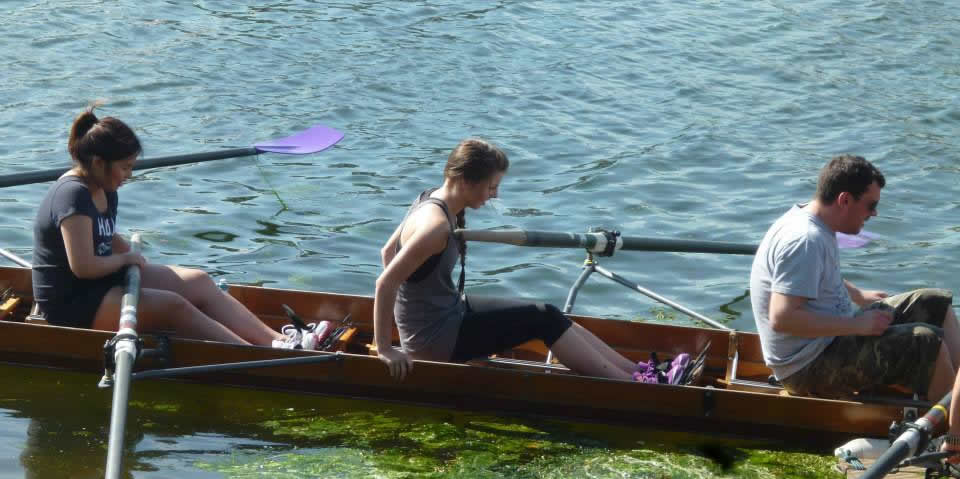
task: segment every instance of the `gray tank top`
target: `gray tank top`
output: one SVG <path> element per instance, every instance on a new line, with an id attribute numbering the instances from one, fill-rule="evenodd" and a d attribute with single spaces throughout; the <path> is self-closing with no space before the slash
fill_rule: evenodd
<path id="1" fill-rule="evenodd" d="M 446 248 L 440 253 L 429 259 L 399 287 L 394 313 L 403 349 L 415 359 L 439 361 L 449 361 L 458 336 L 462 319 L 466 309 L 460 294 L 452 281 L 451 274 L 459 258 L 458 239 L 453 235 L 455 224 L 445 203 L 441 200 L 429 197 L 432 189 L 422 193 L 406 212 L 403 222 L 421 206 L 432 203 L 441 207 L 446 215 L 450 226 Z"/>

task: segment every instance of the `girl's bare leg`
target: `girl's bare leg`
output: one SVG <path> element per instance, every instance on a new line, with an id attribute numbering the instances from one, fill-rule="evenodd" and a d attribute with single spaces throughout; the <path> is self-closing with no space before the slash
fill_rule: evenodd
<path id="1" fill-rule="evenodd" d="M 230 343 L 245 344 L 249 343 L 223 325 L 207 316 L 183 297 L 171 291 L 147 288 L 141 288 L 137 311 L 137 331 L 144 332 L 175 331 L 179 336 Z M 108 291 L 101 303 L 93 322 L 92 328 L 102 330 L 117 331 L 119 324 L 121 302 L 123 291 L 121 287 L 117 286 Z"/>
<path id="2" fill-rule="evenodd" d="M 573 328 L 568 328 L 552 346 L 552 350 L 563 364 L 578 374 L 625 380 L 632 380 L 632 372 L 628 372 L 607 359 L 602 353 L 597 350 L 581 335 Z"/>
<path id="3" fill-rule="evenodd" d="M 573 323 L 571 328 L 581 335 L 586 342 L 595 350 L 606 358 L 611 363 L 615 365 L 625 372 L 631 375 L 637 368 L 637 364 L 629 359 L 623 356 L 611 347 L 605 343 L 588 330 L 577 323 Z"/>
<path id="4" fill-rule="evenodd" d="M 162 265 L 147 265 L 142 274 L 143 287 L 173 291 L 184 297 L 206 315 L 248 342 L 259 345 L 270 345 L 273 340 L 283 338 L 282 334 L 270 328 L 233 297 L 221 291 L 206 272 L 201 270 Z"/>

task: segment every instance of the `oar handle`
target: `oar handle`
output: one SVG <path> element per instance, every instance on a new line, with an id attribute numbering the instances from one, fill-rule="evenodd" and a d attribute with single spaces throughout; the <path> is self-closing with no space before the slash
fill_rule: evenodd
<path id="1" fill-rule="evenodd" d="M 495 242 L 525 246 L 572 248 L 582 248 L 595 253 L 602 253 L 608 250 L 609 236 L 603 232 L 576 233 L 521 230 L 473 230 L 459 229 L 455 232 L 468 241 Z M 757 249 L 756 245 L 736 243 L 664 238 L 617 236 L 613 250 L 656 251 L 754 255 Z"/>

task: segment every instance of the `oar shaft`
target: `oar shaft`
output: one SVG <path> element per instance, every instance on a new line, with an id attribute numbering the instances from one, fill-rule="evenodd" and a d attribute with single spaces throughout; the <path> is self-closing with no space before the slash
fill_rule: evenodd
<path id="1" fill-rule="evenodd" d="M 113 390 L 106 470 L 105 479 L 114 479 L 120 477 L 122 463 L 123 443 L 129 392 L 130 375 L 135 358 L 135 346 L 131 352 L 128 341 L 119 341 L 116 346 L 115 372 L 116 380 Z"/>
<path id="2" fill-rule="evenodd" d="M 259 151 L 253 147 L 242 148 L 214 151 L 202 153 L 178 155 L 141 160 L 134 163 L 135 170 L 172 166 L 231 158 L 256 155 Z M 70 168 L 54 168 L 50 169 L 28 172 L 18 174 L 4 175 L 0 178 L 0 188 L 53 181 L 65 173 Z"/>
<path id="3" fill-rule="evenodd" d="M 121 300 L 121 314 L 117 336 L 119 337 L 114 347 L 114 388 L 111 409 L 111 417 L 105 478 L 110 479 L 119 478 L 122 464 L 123 442 L 132 369 L 137 356 L 137 334 L 136 330 L 137 320 L 136 316 L 140 289 L 140 267 L 135 264 L 127 267 L 124 293 Z M 140 235 L 135 233 L 131 240 L 132 251 L 140 251 Z"/>
<path id="4" fill-rule="evenodd" d="M 340 353 L 328 355 L 312 356 L 266 360 L 257 360 L 196 366 L 190 366 L 142 371 L 131 374 L 132 380 L 173 377 L 200 374 L 207 374 L 239 370 L 311 364 L 342 360 Z"/>
<path id="5" fill-rule="evenodd" d="M 575 233 L 521 230 L 504 231 L 484 230 L 461 230 L 456 231 L 469 241 L 495 242 L 524 246 L 571 248 L 583 248 L 595 253 L 605 252 L 608 241 L 604 233 Z M 614 249 L 641 251 L 654 251 L 708 253 L 754 255 L 758 246 L 749 244 L 664 238 L 634 237 L 620 236 Z"/>

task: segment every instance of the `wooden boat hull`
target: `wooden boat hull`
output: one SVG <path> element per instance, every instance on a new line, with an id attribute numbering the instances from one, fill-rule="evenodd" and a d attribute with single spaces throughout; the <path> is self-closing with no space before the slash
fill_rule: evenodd
<path id="1" fill-rule="evenodd" d="M 851 438 L 861 436 L 885 437 L 891 421 L 903 419 L 903 405 L 830 400 L 745 391 L 730 380 L 732 352 L 737 352 L 737 367 L 743 377 L 765 378 L 769 372 L 762 364 L 756 334 L 573 316 L 575 320 L 632 359 L 647 359 L 652 350 L 666 357 L 681 351 L 693 352 L 709 343 L 707 369 L 699 386 L 677 386 L 637 383 L 580 376 L 527 363 L 507 367 L 493 362 L 470 365 L 419 361 L 403 383 L 390 378 L 384 365 L 366 350 L 372 330 L 372 298 L 359 296 L 235 286 L 229 292 L 275 328 L 285 324 L 280 304 L 289 304 L 306 319 L 323 315 L 352 316 L 358 334 L 338 352 L 291 351 L 171 337 L 168 359 L 164 364 L 153 358 L 138 359 L 137 370 L 336 354 L 337 360 L 316 364 L 250 369 L 193 376 L 183 379 L 226 385 L 400 401 L 444 407 L 534 415 L 745 436 L 829 449 Z M 23 304 L 6 320 L 0 322 L 0 362 L 102 373 L 104 364 L 103 344 L 114 335 L 108 332 L 23 323 Z M 0 279 L 28 302 L 30 294 L 30 270 L 19 268 L 0 268 Z M 543 344 L 530 342 L 506 354 L 526 361 L 544 357 Z M 154 337 L 144 334 L 146 348 L 155 343 Z"/>

